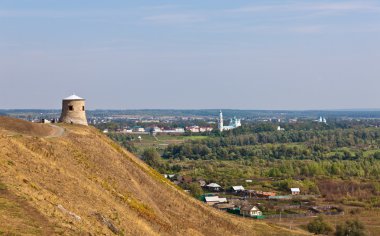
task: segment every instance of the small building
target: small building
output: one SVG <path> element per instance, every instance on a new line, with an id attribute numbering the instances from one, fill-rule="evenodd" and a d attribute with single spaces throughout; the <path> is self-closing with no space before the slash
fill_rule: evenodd
<path id="1" fill-rule="evenodd" d="M 262 212 L 255 206 L 250 205 L 246 205 L 246 206 L 241 207 L 240 212 L 241 215 L 250 217 L 261 216 L 262 214 Z"/>
<path id="2" fill-rule="evenodd" d="M 155 126 L 154 128 L 153 126 L 150 132 L 155 133 L 161 133 L 162 131 L 163 130 L 159 127 Z"/>
<path id="3" fill-rule="evenodd" d="M 197 133 L 210 132 L 214 129 L 211 127 L 206 127 L 194 126 L 190 126 L 185 128 L 187 129 L 186 130 L 191 132 L 193 133 Z"/>
<path id="4" fill-rule="evenodd" d="M 221 190 L 221 186 L 215 183 L 211 183 L 207 185 L 206 184 L 206 188 L 210 190 L 211 191 L 219 191 Z"/>
<path id="5" fill-rule="evenodd" d="M 151 127 L 146 127 L 145 130 L 145 132 L 153 134 L 161 133 L 162 131 L 162 129 L 160 127 L 156 126 L 149 126 Z"/>
<path id="6" fill-rule="evenodd" d="M 173 179 L 175 176 L 175 174 L 169 174 L 168 177 L 169 179 Z"/>
<path id="7" fill-rule="evenodd" d="M 265 197 L 277 196 L 276 195 L 276 193 L 272 192 L 262 192 L 262 196 Z"/>
<path id="8" fill-rule="evenodd" d="M 213 131 L 213 128 L 211 127 L 200 127 L 199 130 L 199 132 L 203 133 L 204 132 L 209 132 Z"/>
<path id="9" fill-rule="evenodd" d="M 211 206 L 219 203 L 225 203 L 229 202 L 227 200 L 227 198 L 219 198 L 219 196 L 206 196 L 205 199 L 206 204 L 211 205 Z"/>
<path id="10" fill-rule="evenodd" d="M 232 186 L 231 189 L 231 191 L 237 193 L 245 191 L 245 188 L 242 186 Z"/>
<path id="11" fill-rule="evenodd" d="M 162 133 L 172 133 L 174 134 L 185 133 L 185 129 L 183 128 L 174 128 L 172 129 L 166 129 L 162 130 Z"/>
<path id="12" fill-rule="evenodd" d="M 291 188 L 290 191 L 291 189 L 291 194 L 294 195 L 299 195 L 300 193 L 300 189 L 298 188 Z"/>
<path id="13" fill-rule="evenodd" d="M 42 123 L 47 124 L 54 123 L 50 120 L 46 119 L 42 119 L 41 122 Z"/>
<path id="14" fill-rule="evenodd" d="M 173 174 L 163 174 L 164 177 L 168 179 L 172 179 L 176 176 Z"/>
<path id="15" fill-rule="evenodd" d="M 198 126 L 188 126 L 190 127 L 186 127 L 186 130 L 191 132 L 194 133 L 199 133 L 200 131 L 200 127 Z"/>
<path id="16" fill-rule="evenodd" d="M 139 126 L 135 126 L 134 128 L 133 126 L 133 132 L 140 133 L 141 132 L 145 132 L 145 129 L 143 127 Z"/>
<path id="17" fill-rule="evenodd" d="M 233 209 L 236 207 L 232 204 L 228 203 L 218 203 L 214 205 L 214 207 L 220 210 L 224 210 Z"/>
<path id="18" fill-rule="evenodd" d="M 133 129 L 131 128 L 126 127 L 124 128 L 123 129 L 122 133 L 133 133 Z"/>

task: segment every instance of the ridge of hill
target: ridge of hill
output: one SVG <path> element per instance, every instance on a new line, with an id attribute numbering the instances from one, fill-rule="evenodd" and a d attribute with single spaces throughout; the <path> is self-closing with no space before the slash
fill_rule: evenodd
<path id="1" fill-rule="evenodd" d="M 57 137 L 62 135 L 64 130 L 60 127 L 48 124 L 42 124 L 34 123 L 14 118 L 10 117 L 2 116 L 0 116 L 0 131 L 9 135 L 25 135 L 39 137 Z"/>
<path id="2" fill-rule="evenodd" d="M 43 235 L 306 235 L 304 231 L 294 231 L 261 222 L 243 218 L 221 212 L 198 201 L 168 181 L 136 157 L 119 146 L 94 128 L 81 126 L 59 124 L 59 128 L 52 126 L 32 123 L 0 116 L 0 234 Z M 58 137 L 51 136 L 55 129 L 65 129 L 65 134 Z"/>

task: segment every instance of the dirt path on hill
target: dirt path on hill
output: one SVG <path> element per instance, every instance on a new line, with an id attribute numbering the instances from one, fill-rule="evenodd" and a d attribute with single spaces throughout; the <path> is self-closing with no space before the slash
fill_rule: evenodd
<path id="1" fill-rule="evenodd" d="M 27 121 L 9 117 L 0 116 L 0 130 L 4 131 L 8 136 L 23 135 L 35 137 L 52 138 L 57 137 L 61 137 L 65 133 L 65 129 L 59 126 L 52 124 L 48 124 L 34 123 Z"/>
<path id="2" fill-rule="evenodd" d="M 49 126 L 53 127 L 52 133 L 49 135 L 45 137 L 50 138 L 60 137 L 64 135 L 65 131 L 65 129 L 61 127 L 55 125 L 51 125 Z"/>

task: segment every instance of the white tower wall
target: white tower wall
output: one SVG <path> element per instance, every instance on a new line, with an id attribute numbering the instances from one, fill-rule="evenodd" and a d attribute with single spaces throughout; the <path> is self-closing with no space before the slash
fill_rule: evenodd
<path id="1" fill-rule="evenodd" d="M 218 129 L 220 129 L 218 130 L 222 132 L 224 130 L 223 117 L 222 111 L 220 111 L 219 118 Z"/>

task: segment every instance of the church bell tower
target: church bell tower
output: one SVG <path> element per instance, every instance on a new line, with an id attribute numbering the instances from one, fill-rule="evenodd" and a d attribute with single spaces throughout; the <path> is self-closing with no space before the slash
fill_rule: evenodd
<path id="1" fill-rule="evenodd" d="M 223 115 L 221 109 L 220 111 L 218 124 L 218 128 L 220 132 L 222 132 L 224 127 L 223 122 Z"/>

